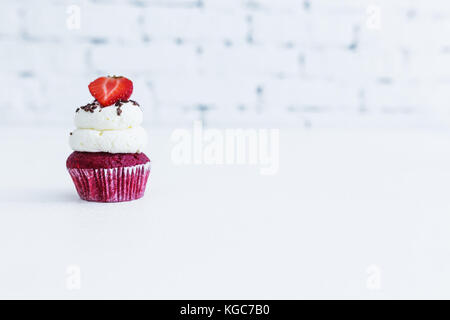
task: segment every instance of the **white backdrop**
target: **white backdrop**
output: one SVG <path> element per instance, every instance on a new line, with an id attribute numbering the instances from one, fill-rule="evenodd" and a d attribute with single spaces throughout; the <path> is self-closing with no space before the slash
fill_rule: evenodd
<path id="1" fill-rule="evenodd" d="M 224 299 L 361 298 L 449 298 L 450 281 L 450 107 L 450 0 L 144 0 L 0 0 L 0 97 L 0 298 L 220 298 Z M 64 164 L 72 151 L 67 144 L 75 109 L 93 100 L 86 86 L 97 77 L 106 74 L 126 76 L 134 81 L 133 99 L 142 105 L 149 142 L 144 151 L 153 163 L 145 197 L 139 201 L 111 204 L 80 201 Z M 261 173 L 264 163 L 261 140 L 247 150 L 259 150 L 259 163 L 174 162 L 174 132 L 181 128 L 194 137 L 196 119 L 202 119 L 221 139 L 225 131 L 247 126 L 251 132 L 273 129 L 277 138 L 269 150 L 276 168 L 269 176 Z M 197 147 L 195 142 L 186 149 L 205 156 L 206 134 Z"/>
<path id="2" fill-rule="evenodd" d="M 145 107 L 147 124 L 168 124 L 189 123 L 194 119 L 204 119 L 207 123 L 228 125 L 254 123 L 282 126 L 329 126 L 336 127 L 359 126 L 431 126 L 447 125 L 450 77 L 450 2 L 443 0 L 422 1 L 416 0 L 275 0 L 61 0 L 20 1 L 2 0 L 0 6 L 0 57 L 2 108 L 8 109 L 0 118 L 0 124 L 70 124 L 73 109 L 92 100 L 86 85 L 98 76 L 108 74 L 123 74 L 135 82 L 134 98 Z"/>

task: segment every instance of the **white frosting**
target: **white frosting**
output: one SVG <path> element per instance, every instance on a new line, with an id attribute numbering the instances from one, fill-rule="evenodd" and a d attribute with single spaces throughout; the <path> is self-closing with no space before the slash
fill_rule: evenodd
<path id="1" fill-rule="evenodd" d="M 117 112 L 117 107 L 113 105 L 108 107 L 100 108 L 99 106 L 91 112 L 81 109 L 76 112 L 74 120 L 77 129 L 72 132 L 69 139 L 70 146 L 74 151 L 87 152 L 129 153 L 140 153 L 147 142 L 147 135 L 144 129 L 140 126 L 143 120 L 143 115 L 140 107 L 130 102 L 126 102 L 120 107 L 121 111 L 120 116 Z"/>
<path id="2" fill-rule="evenodd" d="M 82 129 L 109 130 L 117 130 L 140 126 L 143 120 L 143 114 L 140 107 L 132 104 L 131 102 L 124 102 L 121 107 L 122 112 L 119 116 L 117 113 L 117 107 L 113 105 L 111 106 L 102 108 L 98 107 L 91 112 L 87 112 L 81 109 L 77 113 L 76 111 L 74 121 L 76 127 Z"/>
<path id="3" fill-rule="evenodd" d="M 127 153 L 140 153 L 147 140 L 147 135 L 145 131 L 142 127 L 119 130 L 105 130 L 83 129 L 75 129 L 69 139 L 70 146 L 74 151 L 89 152 Z"/>

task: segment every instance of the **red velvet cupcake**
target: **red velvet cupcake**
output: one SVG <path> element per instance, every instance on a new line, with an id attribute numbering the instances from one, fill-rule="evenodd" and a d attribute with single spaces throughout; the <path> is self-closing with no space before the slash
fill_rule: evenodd
<path id="1" fill-rule="evenodd" d="M 70 174 L 81 199 L 89 201 L 104 202 L 118 202 L 134 200 L 143 197 L 150 172 L 150 159 L 144 154 L 125 154 L 127 153 L 114 154 L 99 152 L 90 153 L 88 152 L 73 152 L 67 160 L 67 167 Z"/>
<path id="2" fill-rule="evenodd" d="M 117 202 L 135 200 L 143 197 L 150 172 L 150 159 L 141 151 L 146 142 L 147 137 L 144 129 L 140 126 L 142 122 L 142 112 L 138 103 L 130 99 L 133 87 L 131 81 L 123 77 L 102 77 L 89 84 L 89 90 L 96 100 L 75 110 L 75 124 L 77 129 L 70 133 L 70 145 L 74 151 L 69 157 L 66 164 L 80 198 L 87 201 L 106 202 Z"/>

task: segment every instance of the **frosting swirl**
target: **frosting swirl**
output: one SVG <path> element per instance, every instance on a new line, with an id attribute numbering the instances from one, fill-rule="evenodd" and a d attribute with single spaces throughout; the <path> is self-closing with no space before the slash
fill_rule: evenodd
<path id="1" fill-rule="evenodd" d="M 147 141 L 147 136 L 145 131 L 141 126 L 143 119 L 143 114 L 141 109 L 136 102 L 129 100 L 119 102 L 114 105 L 106 107 L 101 107 L 96 101 L 83 107 L 77 109 L 74 119 L 75 125 L 77 129 L 72 132 L 69 139 L 70 146 L 74 151 L 87 152 L 129 153 L 140 153 Z"/>

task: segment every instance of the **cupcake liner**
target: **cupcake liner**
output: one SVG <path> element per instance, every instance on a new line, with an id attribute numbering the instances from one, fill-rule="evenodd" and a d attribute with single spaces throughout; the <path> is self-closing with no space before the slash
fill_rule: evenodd
<path id="1" fill-rule="evenodd" d="M 79 195 L 81 199 L 89 201 L 104 202 L 118 202 L 135 200 L 143 197 L 150 172 L 150 161 L 145 164 L 127 167 L 96 169 L 86 169 L 70 168 L 68 169 Z"/>

